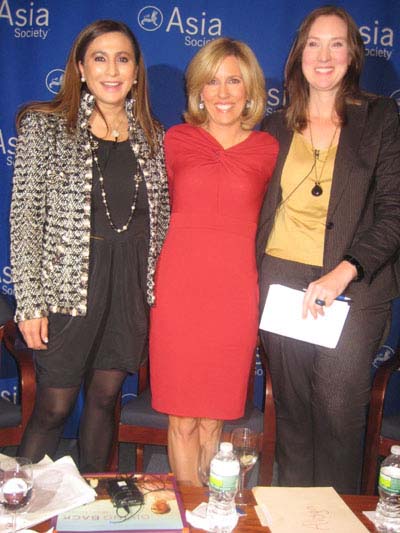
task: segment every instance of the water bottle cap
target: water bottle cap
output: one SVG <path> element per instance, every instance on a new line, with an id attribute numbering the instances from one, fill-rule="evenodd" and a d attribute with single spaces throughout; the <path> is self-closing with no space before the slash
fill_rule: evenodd
<path id="1" fill-rule="evenodd" d="M 224 453 L 227 453 L 232 451 L 233 450 L 233 446 L 231 442 L 222 442 L 220 445 L 220 451 Z"/>
<path id="2" fill-rule="evenodd" d="M 392 445 L 391 450 L 391 454 L 398 455 L 400 455 L 400 445 Z"/>

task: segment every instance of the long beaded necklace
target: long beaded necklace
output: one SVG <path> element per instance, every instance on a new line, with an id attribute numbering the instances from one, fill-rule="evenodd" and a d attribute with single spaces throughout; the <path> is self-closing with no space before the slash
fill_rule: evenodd
<path id="1" fill-rule="evenodd" d="M 335 129 L 328 148 L 326 158 L 322 162 L 322 166 L 318 177 L 317 166 L 317 160 L 320 161 L 319 157 L 320 155 L 320 150 L 315 149 L 313 141 L 311 122 L 309 122 L 309 127 L 311 143 L 313 152 L 314 164 L 314 175 L 315 173 L 314 185 L 311 190 L 311 194 L 317 197 L 323 195 L 323 190 L 321 186 L 321 180 L 325 166 L 327 160 L 335 138 L 338 129 L 337 125 Z"/>
<path id="2" fill-rule="evenodd" d="M 88 130 L 88 134 L 93 160 L 98 171 L 102 201 L 105 208 L 106 216 L 112 229 L 118 233 L 121 233 L 127 230 L 132 220 L 135 211 L 139 187 L 142 178 L 139 170 L 136 171 L 133 176 L 134 186 L 134 194 L 129 216 L 125 224 L 119 227 L 113 222 L 108 205 L 107 198 L 104 186 L 104 179 L 99 162 L 97 149 L 98 143 L 94 138 L 94 137 L 89 127 Z"/>

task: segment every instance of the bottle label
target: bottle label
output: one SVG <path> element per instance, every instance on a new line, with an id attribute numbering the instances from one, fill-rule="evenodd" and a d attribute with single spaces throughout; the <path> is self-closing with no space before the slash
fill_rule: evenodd
<path id="1" fill-rule="evenodd" d="M 380 487 L 388 492 L 395 494 L 400 494 L 400 478 L 398 477 L 393 477 L 389 475 L 381 470 L 379 477 L 379 485 Z"/>
<path id="2" fill-rule="evenodd" d="M 219 476 L 214 473 L 210 473 L 209 483 L 210 487 L 218 491 L 236 491 L 237 487 L 238 479 L 238 475 L 226 476 Z"/>

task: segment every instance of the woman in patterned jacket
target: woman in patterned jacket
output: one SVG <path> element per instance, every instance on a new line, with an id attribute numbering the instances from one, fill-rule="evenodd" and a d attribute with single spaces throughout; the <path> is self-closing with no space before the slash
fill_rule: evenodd
<path id="1" fill-rule="evenodd" d="M 148 307 L 154 302 L 153 281 L 155 262 L 164 239 L 169 217 L 168 192 L 162 148 L 163 130 L 150 113 L 145 67 L 137 39 L 125 24 L 103 19 L 91 24 L 78 35 L 70 53 L 61 90 L 52 102 L 37 102 L 24 107 L 17 117 L 18 139 L 11 212 L 11 258 L 17 307 L 16 320 L 28 346 L 35 350 L 35 363 L 38 386 L 35 407 L 18 453 L 38 461 L 46 454 L 54 454 L 66 419 L 73 406 L 83 381 L 86 394 L 80 429 L 80 471 L 102 471 L 106 466 L 113 433 L 113 412 L 117 395 L 128 372 L 135 372 L 147 355 Z"/>

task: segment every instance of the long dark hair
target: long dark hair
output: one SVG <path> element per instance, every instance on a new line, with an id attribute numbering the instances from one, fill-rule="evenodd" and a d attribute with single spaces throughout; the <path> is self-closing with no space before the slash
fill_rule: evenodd
<path id="1" fill-rule="evenodd" d="M 359 82 L 364 60 L 364 45 L 356 23 L 350 15 L 343 8 L 327 5 L 313 10 L 303 21 L 298 31 L 287 60 L 285 68 L 285 87 L 288 104 L 286 111 L 286 118 L 289 128 L 300 132 L 307 127 L 307 110 L 309 99 L 309 85 L 302 71 L 302 56 L 311 26 L 319 16 L 336 16 L 343 20 L 347 26 L 350 63 L 336 96 L 335 110 L 342 124 L 346 122 L 345 102 L 361 100 L 363 94 L 359 86 Z"/>
<path id="2" fill-rule="evenodd" d="M 151 111 L 148 94 L 148 86 L 146 70 L 139 44 L 134 34 L 126 24 L 112 20 L 98 20 L 84 28 L 76 38 L 70 51 L 66 66 L 61 89 L 51 102 L 33 102 L 24 106 L 17 115 L 17 129 L 22 119 L 27 112 L 32 111 L 63 115 L 66 119 L 67 127 L 73 132 L 76 127 L 82 88 L 82 83 L 80 79 L 79 62 L 83 62 L 87 50 L 92 41 L 103 34 L 114 32 L 119 32 L 126 36 L 132 44 L 138 69 L 137 74 L 137 85 L 132 86 L 129 96 L 136 99 L 135 112 L 136 120 L 143 129 L 147 140 L 151 148 L 155 148 L 155 137 L 160 127 L 153 117 Z"/>

